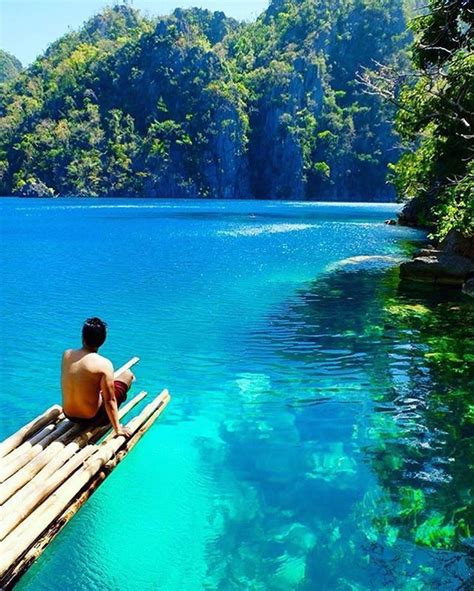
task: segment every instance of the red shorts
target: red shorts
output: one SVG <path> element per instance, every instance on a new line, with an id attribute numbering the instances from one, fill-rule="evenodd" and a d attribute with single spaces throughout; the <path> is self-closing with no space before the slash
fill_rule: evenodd
<path id="1" fill-rule="evenodd" d="M 78 424 L 85 426 L 93 425 L 96 426 L 104 426 L 110 423 L 103 401 L 102 402 L 95 416 L 90 418 L 71 417 L 65 413 L 66 418 Z M 123 402 L 126 401 L 129 388 L 126 383 L 119 380 L 114 380 L 114 386 L 115 396 L 118 408 Z"/>

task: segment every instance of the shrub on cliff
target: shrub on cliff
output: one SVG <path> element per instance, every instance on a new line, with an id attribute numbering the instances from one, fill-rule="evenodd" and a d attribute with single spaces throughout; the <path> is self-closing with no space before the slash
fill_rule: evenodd
<path id="1" fill-rule="evenodd" d="M 397 128 L 409 149 L 394 167 L 394 178 L 400 197 L 409 199 L 414 198 L 421 204 L 418 209 L 428 214 L 439 238 L 445 237 L 450 230 L 457 230 L 468 236 L 474 236 L 474 69 L 472 5 L 464 0 L 430 0 L 428 12 L 413 19 L 412 26 L 415 36 L 413 48 L 413 58 L 416 74 L 412 82 L 404 86 L 399 101 L 400 106 L 397 118 Z"/>

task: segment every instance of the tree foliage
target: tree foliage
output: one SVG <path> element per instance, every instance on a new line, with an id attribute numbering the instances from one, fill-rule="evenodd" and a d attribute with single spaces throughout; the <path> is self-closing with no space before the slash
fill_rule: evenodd
<path id="1" fill-rule="evenodd" d="M 128 195 L 279 198 L 386 199 L 392 195 L 384 180 L 388 164 L 397 154 L 395 131 L 387 121 L 390 109 L 378 97 L 365 95 L 356 83 L 356 72 L 376 59 L 402 59 L 408 42 L 403 0 L 316 0 L 273 0 L 268 8 L 254 23 L 242 24 L 218 12 L 196 9 L 177 9 L 171 16 L 150 20 L 126 4 L 108 8 L 85 23 L 83 27 L 60 38 L 33 65 L 0 88 L 0 190 L 3 194 L 20 193 L 28 182 L 62 195 Z"/>
<path id="2" fill-rule="evenodd" d="M 471 4 L 465 0 L 429 0 L 427 9 L 410 22 L 415 37 L 412 49 L 413 71 L 404 72 L 397 68 L 381 67 L 376 80 L 366 79 L 367 86 L 398 105 L 396 127 L 408 149 L 393 167 L 395 184 L 401 199 L 414 199 L 420 204 L 417 208 L 423 218 L 421 222 L 434 225 L 438 237 L 443 238 L 452 228 L 470 236 L 474 236 L 474 67 L 473 34 L 474 11 Z"/>

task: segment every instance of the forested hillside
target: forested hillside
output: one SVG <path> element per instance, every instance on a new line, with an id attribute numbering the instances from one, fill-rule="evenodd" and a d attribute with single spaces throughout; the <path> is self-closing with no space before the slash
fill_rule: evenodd
<path id="1" fill-rule="evenodd" d="M 386 183 L 387 165 L 400 157 L 397 139 L 389 122 L 393 108 L 376 96 L 366 94 L 357 82 L 357 73 L 377 61 L 392 64 L 405 63 L 410 39 L 403 0 L 273 0 L 267 10 L 253 23 L 245 24 L 202 9 L 176 10 L 171 16 L 150 20 L 125 4 L 106 9 L 75 32 L 69 33 L 50 46 L 46 53 L 11 81 L 0 84 L 0 194 L 39 195 L 113 195 L 179 197 L 367 200 L 392 199 L 394 190 Z"/>
<path id="2" fill-rule="evenodd" d="M 0 83 L 2 83 L 11 80 L 16 77 L 21 70 L 22 66 L 21 62 L 14 56 L 4 50 L 0 49 Z"/>

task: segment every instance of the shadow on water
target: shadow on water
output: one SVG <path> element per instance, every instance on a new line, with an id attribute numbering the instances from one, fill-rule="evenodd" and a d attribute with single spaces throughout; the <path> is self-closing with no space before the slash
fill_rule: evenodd
<path id="1" fill-rule="evenodd" d="M 252 402 L 238 418 L 221 426 L 221 438 L 228 443 L 226 457 L 219 460 L 229 470 L 225 477 L 227 483 L 234 477 L 232 510 L 224 511 L 227 550 L 234 558 L 231 563 L 215 565 L 225 580 L 259 589 L 473 589 L 472 566 L 473 531 L 472 476 L 474 405 L 474 305 L 458 292 L 399 284 L 397 269 L 346 267 L 321 277 L 268 317 L 265 325 L 256 329 L 248 353 L 253 358 L 264 346 L 273 350 L 273 361 L 266 376 L 247 376 L 243 388 Z M 280 403 L 279 412 L 264 413 L 270 389 Z"/>

